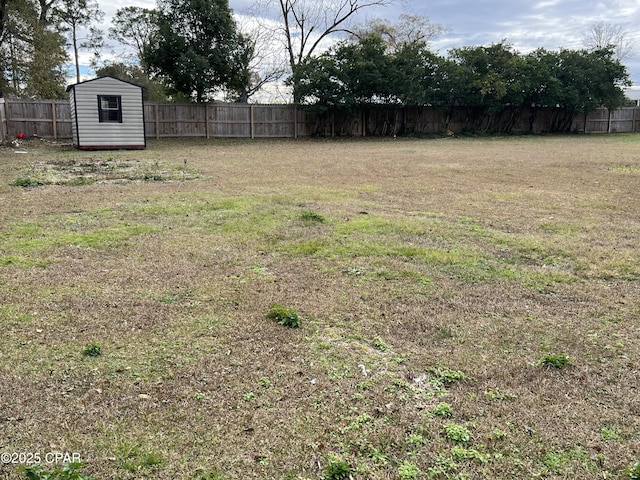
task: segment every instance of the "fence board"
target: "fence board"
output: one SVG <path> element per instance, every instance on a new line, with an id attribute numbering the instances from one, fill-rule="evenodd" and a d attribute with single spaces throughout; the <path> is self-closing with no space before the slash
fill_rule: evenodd
<path id="1" fill-rule="evenodd" d="M 603 108 L 587 114 L 564 119 L 557 109 L 509 109 L 489 117 L 482 109 L 457 107 L 447 111 L 431 107 L 372 106 L 353 112 L 337 111 L 320 117 L 307 114 L 304 107 L 293 105 L 195 104 L 148 103 L 145 106 L 145 125 L 147 138 L 184 137 L 228 137 L 251 138 L 293 137 L 314 135 L 327 136 L 350 136 L 420 134 L 440 134 L 447 131 L 458 132 L 474 130 L 526 132 L 540 133 L 552 130 L 561 122 L 568 122 L 570 131 L 590 133 L 623 132 L 640 132 L 640 107 L 625 108 L 610 112 Z M 0 99 L 0 139 L 21 133 L 55 138 L 71 138 L 71 121 L 68 101 Z"/>
<path id="2" fill-rule="evenodd" d="M 7 136 L 7 123 L 5 115 L 5 100 L 4 98 L 0 98 L 0 142 L 3 142 L 4 140 Z"/>
<path id="3" fill-rule="evenodd" d="M 71 124 L 70 107 L 68 101 L 52 100 L 12 100 L 5 99 L 3 113 L 4 132 L 9 138 L 21 133 L 30 136 L 36 135 L 44 137 L 71 138 Z"/>

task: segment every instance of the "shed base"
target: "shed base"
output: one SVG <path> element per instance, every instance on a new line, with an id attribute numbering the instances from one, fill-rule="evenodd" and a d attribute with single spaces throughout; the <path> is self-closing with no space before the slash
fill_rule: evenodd
<path id="1" fill-rule="evenodd" d="M 146 148 L 146 145 L 83 145 L 79 146 L 74 144 L 74 148 L 81 150 L 89 150 L 93 151 L 102 150 L 142 150 Z"/>

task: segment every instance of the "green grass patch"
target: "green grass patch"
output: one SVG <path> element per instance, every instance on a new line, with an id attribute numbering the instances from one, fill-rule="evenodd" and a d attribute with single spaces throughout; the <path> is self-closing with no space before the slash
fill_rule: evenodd
<path id="1" fill-rule="evenodd" d="M 0 241 L 3 245 L 4 253 L 0 258 L 0 264 L 23 267 L 34 266 L 47 266 L 52 260 L 48 256 L 57 249 L 70 246 L 89 249 L 97 249 L 118 248 L 132 238 L 162 231 L 164 227 L 151 224 L 122 220 L 119 212 L 106 208 L 76 214 L 53 215 L 36 222 L 17 221 L 6 224 L 0 233 Z"/>

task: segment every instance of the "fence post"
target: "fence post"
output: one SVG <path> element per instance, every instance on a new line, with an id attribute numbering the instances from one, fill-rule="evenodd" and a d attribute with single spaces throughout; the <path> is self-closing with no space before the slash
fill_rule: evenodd
<path id="1" fill-rule="evenodd" d="M 588 117 L 589 113 L 584 113 L 584 134 L 591 133 L 587 131 Z"/>
<path id="2" fill-rule="evenodd" d="M 54 140 L 58 140 L 57 131 L 57 109 L 56 104 L 53 100 L 51 103 L 52 111 L 52 124 L 53 136 Z"/>
<path id="3" fill-rule="evenodd" d="M 10 127 L 11 122 L 11 118 L 10 114 L 11 110 L 9 104 L 9 102 L 5 102 L 5 126 L 6 138 L 9 138 Z"/>
<path id="4" fill-rule="evenodd" d="M 159 111 L 158 107 L 158 103 L 157 102 L 154 106 L 155 127 L 156 133 L 156 139 L 158 139 L 160 138 L 159 127 L 159 116 L 158 111 Z"/>
<path id="5" fill-rule="evenodd" d="M 611 133 L 612 122 L 612 118 L 611 111 L 608 109 L 607 108 L 608 114 L 608 126 L 607 133 Z"/>
<path id="6" fill-rule="evenodd" d="M 209 110 L 209 105 L 207 102 L 205 105 L 205 121 L 206 135 L 206 139 L 209 139 L 210 137 L 210 131 L 209 114 L 208 116 Z"/>
<path id="7" fill-rule="evenodd" d="M 298 125 L 298 121 L 297 106 L 295 103 L 293 106 L 293 134 L 294 138 L 298 139 L 298 129 L 297 131 Z"/>
<path id="8" fill-rule="evenodd" d="M 252 103 L 249 107 L 250 111 L 250 135 L 251 139 L 254 139 L 255 138 L 254 129 L 254 106 Z"/>
<path id="9" fill-rule="evenodd" d="M 6 121 L 5 117 L 6 109 L 5 110 L 6 105 L 5 100 L 4 98 L 0 98 L 0 142 L 4 141 L 5 136 L 9 136 L 6 132 Z"/>

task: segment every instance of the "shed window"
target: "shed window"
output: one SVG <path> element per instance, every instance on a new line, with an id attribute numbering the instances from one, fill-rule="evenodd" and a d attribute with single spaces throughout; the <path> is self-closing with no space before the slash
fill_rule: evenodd
<path id="1" fill-rule="evenodd" d="M 102 95 L 98 97 L 98 104 L 99 122 L 107 122 L 122 123 L 122 111 L 121 96 L 110 96 Z"/>

